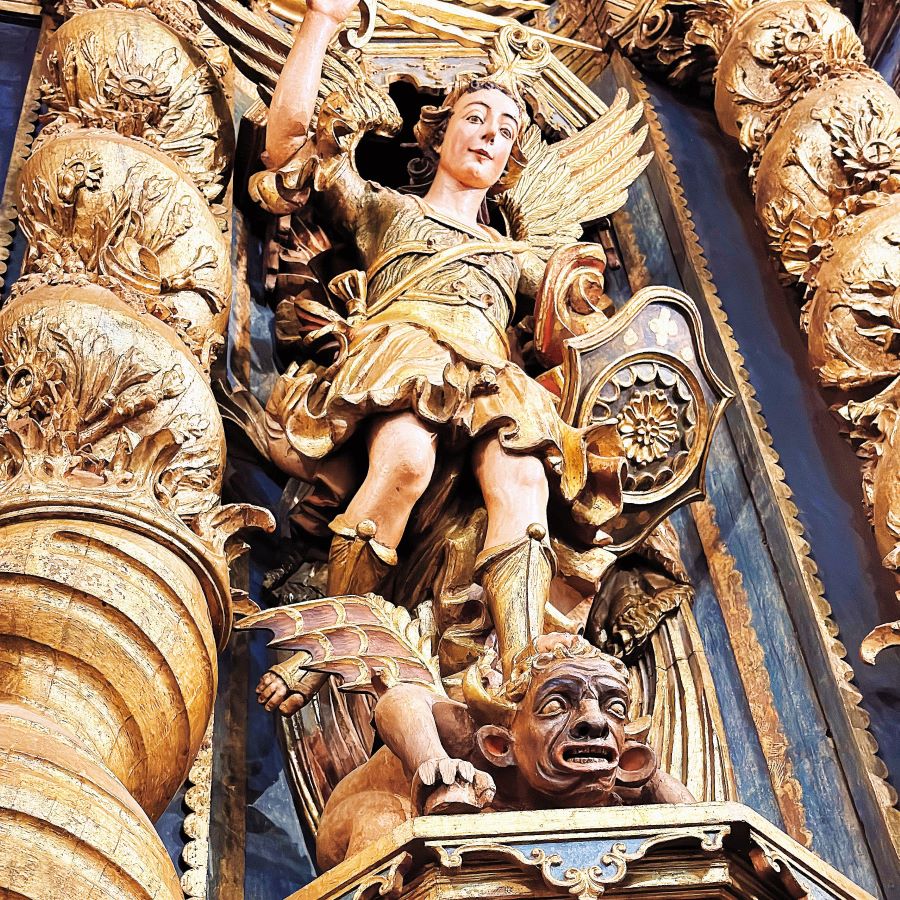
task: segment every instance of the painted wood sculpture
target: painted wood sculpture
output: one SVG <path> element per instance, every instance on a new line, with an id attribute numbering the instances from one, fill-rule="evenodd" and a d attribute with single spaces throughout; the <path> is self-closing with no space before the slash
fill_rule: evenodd
<path id="1" fill-rule="evenodd" d="M 415 168 L 418 192 L 398 192 L 365 180 L 357 173 L 354 152 L 365 131 L 397 132 L 402 120 L 388 94 L 369 81 L 357 62 L 331 43 L 353 4 L 324 2 L 309 6 L 274 92 L 268 121 L 267 170 L 251 179 L 250 193 L 273 213 L 312 211 L 337 235 L 349 236 L 362 267 L 337 273 L 318 297 L 295 301 L 310 344 L 328 339 L 336 350 L 326 366 L 313 360 L 279 378 L 265 412 L 265 450 L 280 467 L 305 482 L 341 492 L 342 511 L 333 521 L 326 599 L 250 616 L 241 627 L 273 627 L 279 648 L 299 650 L 264 676 L 259 700 L 289 716 L 320 691 L 329 673 L 345 676 L 344 689 L 385 690 L 374 709 L 378 732 L 387 745 L 335 787 L 318 826 L 319 859 L 330 866 L 386 828 L 422 812 L 691 799 L 690 792 L 657 767 L 648 745 L 624 739 L 628 696 L 624 665 L 574 634 L 583 626 L 614 553 L 634 549 L 679 504 L 700 494 L 708 441 L 729 395 L 705 359 L 699 321 L 689 298 L 672 289 L 648 288 L 616 314 L 603 292 L 604 250 L 580 241 L 584 224 L 616 210 L 649 159 L 639 153 L 645 136 L 624 93 L 593 123 L 551 143 L 529 116 L 526 93 L 550 58 L 547 42 L 513 26 L 498 33 L 484 74 L 462 73 L 441 106 L 424 106 L 414 132 L 423 156 Z M 508 331 L 517 302 L 534 302 L 533 359 L 545 370 L 536 381 Z M 364 438 L 368 457 L 366 477 L 356 481 L 346 446 Z M 641 641 L 678 605 L 647 607 Z M 539 708 L 533 695 L 548 678 L 570 684 Z M 503 232 L 490 227 L 484 207 L 489 193 L 498 195 Z M 417 622 L 377 594 L 389 591 L 397 604 L 431 610 Z M 576 743 L 547 752 L 552 728 Z M 370 817 L 346 816 L 357 801 L 366 803 Z M 427 648 L 409 642 L 428 623 Z M 574 710 L 592 705 L 594 719 Z"/>

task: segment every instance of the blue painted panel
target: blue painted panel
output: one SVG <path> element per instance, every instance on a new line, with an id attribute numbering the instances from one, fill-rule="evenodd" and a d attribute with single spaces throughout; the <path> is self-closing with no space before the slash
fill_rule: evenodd
<path id="1" fill-rule="evenodd" d="M 181 856 L 186 839 L 182 832 L 182 827 L 186 813 L 186 808 L 184 804 L 184 797 L 187 787 L 186 783 L 180 789 L 160 818 L 154 823 L 156 831 L 160 836 L 173 863 L 180 874 L 185 868 L 181 861 Z"/>
<path id="2" fill-rule="evenodd" d="M 762 815 L 781 829 L 784 825 L 773 791 L 765 759 L 734 657 L 728 633 L 709 574 L 704 553 L 691 516 L 687 510 L 680 510 L 672 519 L 680 537 L 682 557 L 695 589 L 693 610 L 705 653 L 709 662 L 723 720 L 725 724 L 738 792 L 737 799 Z"/>
<path id="3" fill-rule="evenodd" d="M 877 894 L 878 878 L 839 755 L 834 748 L 791 616 L 808 614 L 808 610 L 791 609 L 791 586 L 779 572 L 766 545 L 766 514 L 772 515 L 774 503 L 765 490 L 751 489 L 752 472 L 742 473 L 739 461 L 748 457 L 734 444 L 747 438 L 732 437 L 725 422 L 710 458 L 708 486 L 725 542 L 744 576 L 744 585 L 766 661 L 778 712 L 793 755 L 795 774 L 802 787 L 808 825 L 814 834 L 813 849 L 854 880 Z M 782 310 L 790 310 L 795 298 L 779 284 L 756 225 L 739 154 L 728 166 L 721 160 L 722 140 L 711 114 L 685 106 L 682 100 L 668 93 L 653 97 L 682 179 L 693 184 L 695 193 L 687 198 L 716 283 L 731 319 L 728 297 L 743 310 L 778 292 Z M 732 742 L 740 799 L 780 825 L 769 779 L 755 736 L 748 741 L 747 701 L 734 696 L 740 689 L 731 652 L 709 584 L 701 554 L 691 573 L 699 592 L 696 614 L 721 699 L 727 730 L 738 727 L 740 737 Z M 653 177 L 648 171 L 631 192 L 626 208 L 633 221 L 652 282 L 686 288 L 679 274 L 681 248 L 676 234 L 667 243 L 647 183 Z M 787 423 L 791 420 L 791 402 L 807 413 L 810 402 L 823 406 L 802 354 L 802 381 L 797 358 L 784 358 L 776 340 L 773 352 L 764 352 L 762 365 L 770 384 L 785 385 L 778 398 Z M 827 479 L 828 452 L 813 440 L 806 459 L 813 476 Z M 751 332 L 737 338 L 745 357 L 759 354 L 759 335 Z M 612 70 L 607 70 L 594 87 L 602 98 L 610 99 L 615 89 Z M 678 517 L 679 529 L 687 547 L 697 543 L 689 516 Z M 787 322 L 790 333 L 803 349 L 796 322 Z M 706 205 L 708 216 L 702 221 L 694 207 L 702 200 Z M 850 450 L 838 439 L 838 449 L 856 465 Z M 858 536 L 871 542 L 871 533 L 866 527 Z M 822 687 L 836 695 L 835 684 L 823 682 Z M 709 349 L 716 356 L 715 338 Z M 751 383 L 757 384 L 751 367 Z"/>
<path id="4" fill-rule="evenodd" d="M 0 193 L 2 193 L 9 164 L 25 91 L 30 74 L 39 34 L 39 23 L 28 24 L 0 19 Z"/>
<path id="5" fill-rule="evenodd" d="M 313 879 L 316 874 L 309 856 L 284 771 L 283 755 L 277 738 L 275 718 L 256 702 L 255 685 L 271 663 L 267 648 L 268 634 L 255 634 L 249 640 L 251 665 L 248 690 L 247 763 L 247 793 L 244 900 L 270 900 L 286 896 Z"/>
<path id="6" fill-rule="evenodd" d="M 857 656 L 861 640 L 875 624 L 897 617 L 894 581 L 881 565 L 870 527 L 862 511 L 859 462 L 841 436 L 808 365 L 805 343 L 798 324 L 800 298 L 796 292 L 783 288 L 768 255 L 743 176 L 744 161 L 737 147 L 723 144 L 710 112 L 688 106 L 661 87 L 652 87 L 658 113 L 666 131 L 702 245 L 780 458 L 823 582 L 865 702 L 882 755 L 892 772 L 900 772 L 900 652 L 888 651 L 875 668 L 863 665 Z"/>

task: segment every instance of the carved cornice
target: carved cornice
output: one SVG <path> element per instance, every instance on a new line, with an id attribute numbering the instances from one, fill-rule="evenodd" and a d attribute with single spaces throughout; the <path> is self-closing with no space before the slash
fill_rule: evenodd
<path id="1" fill-rule="evenodd" d="M 607 893 L 619 897 L 720 897 L 724 892 L 744 896 L 800 897 L 813 896 L 837 900 L 870 900 L 870 896 L 755 813 L 735 803 L 712 803 L 681 806 L 633 807 L 421 817 L 407 823 L 290 896 L 287 900 L 369 900 L 376 897 L 419 898 L 446 896 L 448 891 L 467 890 L 477 880 L 480 895 L 533 895 L 572 896 L 584 900 L 595 900 Z"/>

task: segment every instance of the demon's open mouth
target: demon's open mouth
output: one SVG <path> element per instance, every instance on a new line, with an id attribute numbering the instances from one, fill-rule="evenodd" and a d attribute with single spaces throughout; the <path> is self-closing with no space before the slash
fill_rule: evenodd
<path id="1" fill-rule="evenodd" d="M 582 766 L 610 766 L 617 763 L 618 755 L 613 747 L 595 744 L 570 744 L 563 749 L 562 758 L 567 764 Z"/>

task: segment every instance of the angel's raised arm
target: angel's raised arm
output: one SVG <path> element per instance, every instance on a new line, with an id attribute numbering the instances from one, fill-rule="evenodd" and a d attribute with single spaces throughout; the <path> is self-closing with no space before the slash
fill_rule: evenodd
<path id="1" fill-rule="evenodd" d="M 307 137 L 319 93 L 323 64 L 328 46 L 346 18 L 355 10 L 357 0 L 308 0 L 307 11 L 277 83 L 269 110 L 266 139 L 267 167 L 274 169 L 280 168 L 299 148 Z"/>

